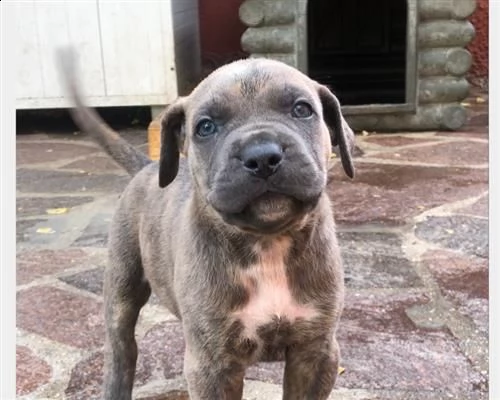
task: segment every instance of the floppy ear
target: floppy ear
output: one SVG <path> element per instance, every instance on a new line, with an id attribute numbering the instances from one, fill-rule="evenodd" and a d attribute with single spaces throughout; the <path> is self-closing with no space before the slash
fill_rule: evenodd
<path id="1" fill-rule="evenodd" d="M 344 119 L 341 112 L 341 107 L 339 101 L 329 89 L 323 85 L 319 85 L 318 92 L 323 108 L 323 117 L 329 129 L 333 146 L 339 146 L 342 165 L 347 176 L 354 178 L 354 168 L 351 156 L 354 145 L 354 133 Z"/>
<path id="2" fill-rule="evenodd" d="M 178 100 L 174 103 L 166 108 L 161 121 L 161 143 L 159 165 L 159 186 L 163 188 L 170 184 L 175 178 L 178 172 L 179 164 L 180 150 L 183 144 L 184 139 L 183 135 L 185 118 L 184 103 L 182 100 Z"/>

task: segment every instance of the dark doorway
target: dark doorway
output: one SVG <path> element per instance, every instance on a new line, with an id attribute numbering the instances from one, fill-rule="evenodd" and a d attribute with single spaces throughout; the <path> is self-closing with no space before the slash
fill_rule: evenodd
<path id="1" fill-rule="evenodd" d="M 405 103 L 407 18 L 407 0 L 309 0 L 307 13 L 308 23 L 308 71 L 310 76 L 333 89 L 343 105 L 388 104 Z"/>

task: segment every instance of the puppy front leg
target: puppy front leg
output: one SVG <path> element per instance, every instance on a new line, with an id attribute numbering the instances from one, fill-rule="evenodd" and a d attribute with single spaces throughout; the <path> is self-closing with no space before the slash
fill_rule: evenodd
<path id="1" fill-rule="evenodd" d="M 287 350 L 284 381 L 284 389 L 283 400 L 326 400 L 331 392 L 335 383 L 338 369 L 339 351 L 337 342 L 333 336 L 317 339 L 313 342 L 306 343 L 292 347 Z"/>
<path id="2" fill-rule="evenodd" d="M 137 344 L 135 338 L 135 327 L 141 307 L 147 302 L 151 292 L 149 284 L 142 276 L 142 267 L 138 259 L 125 252 L 118 254 L 112 248 L 111 252 L 116 254 L 111 257 L 109 265 L 105 273 L 104 295 L 105 303 L 106 337 L 105 349 L 104 400 L 126 400 L 131 399 L 137 356 Z"/>
<path id="3" fill-rule="evenodd" d="M 202 349 L 193 345 L 187 338 L 186 343 L 186 349 L 184 361 L 184 372 L 188 387 L 189 395 L 191 400 L 242 400 L 243 391 L 244 367 L 238 362 L 231 362 L 229 356 L 217 351 L 216 343 L 208 344 Z"/>

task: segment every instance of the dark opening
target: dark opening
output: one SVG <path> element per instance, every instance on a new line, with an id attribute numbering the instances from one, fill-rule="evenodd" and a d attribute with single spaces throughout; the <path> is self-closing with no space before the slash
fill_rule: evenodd
<path id="1" fill-rule="evenodd" d="M 308 61 L 309 75 L 314 79 L 329 86 L 336 94 L 343 105 L 382 104 L 390 104 L 405 103 L 407 0 L 309 0 L 307 13 L 308 17 Z"/>

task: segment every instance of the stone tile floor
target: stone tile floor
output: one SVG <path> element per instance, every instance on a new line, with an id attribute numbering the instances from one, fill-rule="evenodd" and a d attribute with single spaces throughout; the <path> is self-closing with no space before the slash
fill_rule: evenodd
<path id="1" fill-rule="evenodd" d="M 445 133 L 441 132 L 358 135 L 357 178 L 351 182 L 343 176 L 339 165 L 333 166 L 329 185 L 345 260 L 347 295 L 339 336 L 344 371 L 339 377 L 332 399 L 487 399 L 488 393 L 488 105 L 486 93 L 474 93 L 469 102 L 470 118 L 468 125 L 459 132 Z M 70 131 L 43 132 L 43 125 L 38 132 L 18 132 L 17 141 L 17 390 L 19 399 L 99 399 L 103 365 L 102 277 L 106 262 L 107 227 L 118 195 L 128 181 L 127 177 L 87 136 Z M 139 352 L 135 396 L 144 400 L 186 399 L 182 371 L 183 338 L 179 323 L 160 306 L 154 296 L 142 312 L 137 330 Z M 281 364 L 260 364 L 247 373 L 246 399 L 280 399 Z M 124 129 L 121 133 L 141 149 L 147 150 L 145 129 Z M 476 102 L 479 95 L 487 102 Z"/>

